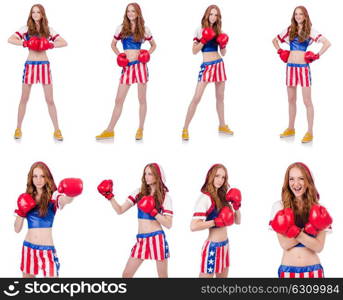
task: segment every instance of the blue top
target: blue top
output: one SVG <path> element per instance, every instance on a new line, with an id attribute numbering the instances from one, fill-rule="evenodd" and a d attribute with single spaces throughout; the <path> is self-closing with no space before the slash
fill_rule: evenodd
<path id="1" fill-rule="evenodd" d="M 216 38 L 215 38 L 211 40 L 206 43 L 201 50 L 203 52 L 217 52 L 218 50 L 218 43 L 216 42 Z"/>
<path id="2" fill-rule="evenodd" d="M 290 41 L 290 50 L 293 51 L 303 51 L 305 52 L 311 41 L 311 39 L 309 38 L 302 42 L 299 42 L 299 38 L 297 37 L 294 38 L 294 39 Z"/>
<path id="3" fill-rule="evenodd" d="M 28 223 L 28 227 L 29 229 L 34 228 L 51 228 L 53 224 L 55 214 L 56 210 L 56 206 L 55 206 L 54 202 L 50 202 L 49 201 L 47 214 L 44 216 L 40 216 L 39 213 L 39 207 L 37 206 L 33 209 L 27 213 L 26 218 Z"/>
<path id="4" fill-rule="evenodd" d="M 137 50 L 141 49 L 141 46 L 144 41 L 136 42 L 133 37 L 133 35 L 130 36 L 125 38 L 122 38 L 123 49 L 125 50 L 129 50 L 134 49 L 132 50 Z"/>

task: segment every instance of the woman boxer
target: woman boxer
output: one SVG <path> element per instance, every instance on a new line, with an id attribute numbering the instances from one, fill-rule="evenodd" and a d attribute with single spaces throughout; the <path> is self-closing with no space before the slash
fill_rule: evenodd
<path id="1" fill-rule="evenodd" d="M 133 277 L 135 273 L 144 260 L 149 259 L 155 260 L 158 274 L 159 277 L 168 277 L 168 267 L 169 249 L 162 226 L 170 229 L 172 225 L 172 218 L 173 214 L 171 198 L 169 197 L 168 190 L 165 184 L 165 179 L 161 166 L 156 163 L 152 163 L 145 166 L 141 182 L 141 187 L 129 195 L 126 201 L 121 205 L 117 202 L 113 194 L 113 184 L 112 180 L 103 180 L 98 187 L 98 191 L 111 202 L 113 208 L 117 214 L 122 214 L 132 207 L 137 203 L 138 213 L 138 230 L 137 241 L 133 248 L 123 273 L 123 278 Z"/>
<path id="2" fill-rule="evenodd" d="M 239 190 L 235 188 L 230 188 L 228 181 L 228 176 L 226 167 L 221 164 L 216 164 L 211 167 L 207 173 L 206 179 L 201 189 L 201 194 L 196 204 L 191 225 L 191 230 L 194 231 L 209 229 L 209 235 L 203 246 L 201 256 L 201 268 L 199 277 L 205 278 L 210 277 L 224 278 L 228 276 L 229 262 L 229 243 L 227 233 L 227 226 L 241 223 L 241 214 L 239 209 L 241 205 L 241 194 Z"/>
<path id="3" fill-rule="evenodd" d="M 52 174 L 46 164 L 42 162 L 37 162 L 32 165 L 28 174 L 26 193 L 20 195 L 17 202 L 18 207 L 15 211 L 17 216 L 14 225 L 15 232 L 19 233 L 23 226 L 25 217 L 28 223 L 28 231 L 24 241 L 22 250 L 21 269 L 24 278 L 31 278 L 36 276 L 41 269 L 44 277 L 58 277 L 59 267 L 60 266 L 54 245 L 52 235 L 52 228 L 55 215 L 57 209 L 61 209 L 67 204 L 71 203 L 74 197 L 81 194 L 83 187 L 81 179 L 68 178 L 61 181 L 57 190 Z"/>
<path id="4" fill-rule="evenodd" d="M 308 129 L 301 143 L 307 143 L 313 141 L 313 128 L 314 110 L 311 95 L 311 79 L 310 64 L 321 57 L 331 45 L 327 39 L 312 28 L 312 24 L 306 8 L 302 6 L 298 6 L 294 10 L 290 26 L 273 39 L 273 44 L 281 58 L 287 64 L 286 71 L 286 81 L 288 97 L 289 113 L 289 119 L 288 128 L 284 132 L 280 134 L 280 138 L 290 137 L 295 135 L 295 128 L 294 126 L 296 114 L 296 91 L 297 85 L 301 85 L 304 104 L 306 108 L 308 125 Z M 307 47 L 314 42 L 323 44 L 320 50 L 316 55 L 312 51 L 307 51 Z M 281 49 L 278 42 L 290 44 L 290 51 Z"/>
<path id="5" fill-rule="evenodd" d="M 275 203 L 272 210 L 270 221 L 270 226 L 277 234 L 280 245 L 283 250 L 283 255 L 281 265 L 278 272 L 279 277 L 301 277 L 324 277 L 324 272 L 318 254 L 324 247 L 326 232 L 331 229 L 332 219 L 326 209 L 319 204 L 319 196 L 313 178 L 309 169 L 304 163 L 297 162 L 292 164 L 287 168 L 282 189 L 282 200 Z"/>
<path id="6" fill-rule="evenodd" d="M 201 26 L 195 33 L 193 48 L 193 54 L 197 54 L 201 50 L 203 54 L 203 62 L 200 68 L 198 79 L 198 83 L 196 87 L 195 93 L 188 109 L 182 133 L 182 139 L 188 141 L 189 137 L 188 127 L 195 113 L 197 107 L 200 102 L 201 98 L 206 87 L 209 82 L 214 82 L 216 91 L 216 104 L 219 121 L 219 132 L 225 134 L 232 135 L 233 131 L 225 124 L 224 111 L 224 93 L 226 76 L 224 63 L 221 57 L 226 54 L 226 48 L 229 38 L 221 29 L 222 23 L 220 10 L 218 6 L 214 5 L 210 5 L 205 12 L 201 22 Z M 218 52 L 218 45 L 220 49 L 220 55 Z"/>
<path id="7" fill-rule="evenodd" d="M 99 140 L 106 139 L 110 139 L 114 137 L 114 128 L 117 122 L 120 117 L 125 99 L 131 84 L 137 83 L 139 106 L 139 125 L 135 137 L 137 141 L 143 139 L 143 131 L 147 108 L 146 100 L 146 96 L 148 77 L 147 63 L 150 59 L 150 55 L 156 48 L 156 44 L 149 29 L 145 24 L 140 7 L 137 3 L 129 3 L 126 8 L 123 23 L 117 29 L 113 39 L 111 47 L 117 56 L 117 62 L 119 66 L 123 68 L 119 84 L 115 101 L 115 105 L 112 116 L 107 128 L 99 135 L 95 138 Z M 145 41 L 149 42 L 151 46 L 149 50 L 140 50 L 142 45 Z M 124 53 L 120 53 L 117 47 L 117 43 L 120 39 L 123 45 Z"/>
<path id="8" fill-rule="evenodd" d="M 31 90 L 32 84 L 41 83 L 43 87 L 46 102 L 47 102 L 49 114 L 54 127 L 54 138 L 59 141 L 63 141 L 63 137 L 59 127 L 56 108 L 53 98 L 53 92 L 52 79 L 50 69 L 50 64 L 45 50 L 67 46 L 67 42 L 48 25 L 48 20 L 46 16 L 44 7 L 38 3 L 32 6 L 27 22 L 27 25 L 20 29 L 8 39 L 9 43 L 19 46 L 27 47 L 29 51 L 29 55 L 25 64 L 22 85 L 22 93 L 19 105 L 18 112 L 17 127 L 14 134 L 14 139 L 20 139 L 22 136 L 21 128 L 23 119 L 25 115 L 27 102 L 28 102 Z"/>

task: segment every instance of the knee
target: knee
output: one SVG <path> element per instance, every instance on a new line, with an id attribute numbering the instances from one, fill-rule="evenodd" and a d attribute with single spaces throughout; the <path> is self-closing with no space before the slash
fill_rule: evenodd
<path id="1" fill-rule="evenodd" d="M 146 105 L 146 97 L 138 97 L 139 103 L 141 105 Z"/>
<path id="2" fill-rule="evenodd" d="M 48 106 L 54 106 L 54 102 L 52 98 L 46 98 L 46 102 Z"/>
<path id="3" fill-rule="evenodd" d="M 312 107 L 313 106 L 311 98 L 304 98 L 303 101 L 305 106 L 308 107 Z"/>
<path id="4" fill-rule="evenodd" d="M 122 274 L 122 278 L 132 278 L 133 277 L 131 273 L 125 270 L 124 270 Z"/>
<path id="5" fill-rule="evenodd" d="M 296 104 L 296 97 L 289 97 L 288 100 L 289 104 L 293 105 Z"/>
<path id="6" fill-rule="evenodd" d="M 195 105 L 196 106 L 200 103 L 201 97 L 199 96 L 194 96 L 192 101 L 191 104 L 191 105 Z"/>

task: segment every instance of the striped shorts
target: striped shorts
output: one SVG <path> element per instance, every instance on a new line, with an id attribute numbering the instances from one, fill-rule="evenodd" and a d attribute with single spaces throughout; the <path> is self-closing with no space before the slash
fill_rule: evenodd
<path id="1" fill-rule="evenodd" d="M 39 273 L 39 270 L 43 271 L 44 277 L 57 277 L 60 266 L 56 251 L 54 246 L 49 246 L 32 244 L 26 241 L 24 241 L 22 249 L 21 271 L 27 274 L 36 275 Z"/>
<path id="2" fill-rule="evenodd" d="M 133 247 L 131 251 L 131 257 L 141 259 L 165 260 L 165 259 L 169 258 L 169 247 L 165 237 L 164 231 L 160 230 L 161 231 L 150 232 L 152 233 L 138 234 L 137 237 L 137 243 Z"/>
<path id="3" fill-rule="evenodd" d="M 143 84 L 148 82 L 148 77 L 149 77 L 147 65 L 146 63 L 141 63 L 137 60 L 135 61 L 129 62 L 129 64 L 123 68 L 120 79 L 120 84 L 124 84 L 128 85 L 132 84 L 137 83 Z"/>
<path id="4" fill-rule="evenodd" d="M 222 59 L 218 59 L 218 60 L 207 62 L 202 63 L 200 67 L 200 71 L 198 77 L 198 82 L 202 81 L 203 82 L 219 82 L 226 81 L 227 79 L 225 71 L 225 67 L 224 63 Z"/>
<path id="5" fill-rule="evenodd" d="M 278 270 L 278 277 L 281 278 L 324 278 L 324 272 L 323 268 L 321 264 L 315 264 L 317 265 L 313 265 L 302 267 L 291 266 L 281 265 Z"/>
<path id="6" fill-rule="evenodd" d="M 50 65 L 49 61 L 26 61 L 24 66 L 24 70 L 23 74 L 22 83 L 27 84 L 34 84 L 38 83 L 45 84 L 52 84 L 52 78 L 50 69 Z"/>
<path id="7" fill-rule="evenodd" d="M 286 85 L 292 87 L 296 87 L 297 85 L 301 85 L 301 87 L 310 87 L 311 85 L 311 73 L 309 64 L 296 64 L 288 63 L 286 69 Z"/>
<path id="8" fill-rule="evenodd" d="M 210 274 L 216 273 L 220 273 L 224 271 L 224 269 L 229 267 L 229 241 L 227 240 L 220 242 L 213 242 L 206 240 L 204 244 L 202 249 L 201 270 L 200 272 Z"/>

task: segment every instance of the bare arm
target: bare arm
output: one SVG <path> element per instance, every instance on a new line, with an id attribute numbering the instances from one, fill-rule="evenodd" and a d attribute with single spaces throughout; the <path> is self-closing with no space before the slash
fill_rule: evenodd
<path id="1" fill-rule="evenodd" d="M 296 240 L 301 243 L 308 248 L 317 253 L 321 252 L 323 250 L 325 241 L 326 233 L 325 231 L 320 231 L 316 237 L 312 237 L 302 231 L 297 237 Z"/>
<path id="2" fill-rule="evenodd" d="M 60 196 L 59 196 L 58 200 L 58 204 L 60 209 L 63 209 L 64 206 L 71 203 L 74 199 L 73 197 L 69 197 L 64 195 Z"/>
<path id="3" fill-rule="evenodd" d="M 66 41 L 61 37 L 59 36 L 53 43 L 55 48 L 59 48 L 64 47 L 68 45 Z"/>
<path id="4" fill-rule="evenodd" d="M 192 51 L 194 55 L 198 53 L 202 49 L 204 45 L 202 43 L 195 41 L 193 44 L 193 46 Z"/>
<path id="5" fill-rule="evenodd" d="M 151 48 L 150 46 L 149 53 L 152 54 L 154 52 L 157 46 L 155 41 L 153 39 L 149 41 Z"/>
<path id="6" fill-rule="evenodd" d="M 323 35 L 320 39 L 321 43 L 323 44 L 319 52 L 319 54 L 320 56 L 326 52 L 327 50 L 331 45 L 331 44 Z"/>
<path id="7" fill-rule="evenodd" d="M 276 50 L 280 49 L 279 41 L 277 37 L 275 37 L 272 41 L 273 44 Z"/>
<path id="8" fill-rule="evenodd" d="M 241 214 L 239 209 L 235 211 L 235 220 L 234 220 L 237 225 L 241 224 Z"/>
<path id="9" fill-rule="evenodd" d="M 280 245 L 284 250 L 288 250 L 292 248 L 299 243 L 295 238 L 289 238 L 281 234 L 277 233 L 277 235 Z"/>
<path id="10" fill-rule="evenodd" d="M 120 52 L 116 45 L 117 45 L 118 40 L 114 38 L 113 39 L 111 45 L 112 50 L 114 51 L 117 56 L 118 54 L 119 56 Z"/>
<path id="11" fill-rule="evenodd" d="M 169 229 L 172 227 L 172 216 L 165 215 L 159 214 L 158 213 L 155 217 L 158 222 L 165 227 Z"/>
<path id="12" fill-rule="evenodd" d="M 226 48 L 227 47 L 220 49 L 220 52 L 222 56 L 225 56 L 227 51 Z"/>
<path id="13" fill-rule="evenodd" d="M 22 229 L 24 221 L 25 218 L 23 218 L 19 216 L 17 216 L 14 223 L 14 229 L 16 233 L 19 233 Z"/>
<path id="14" fill-rule="evenodd" d="M 8 43 L 19 46 L 22 46 L 23 44 L 23 40 L 21 40 L 17 34 L 13 34 L 9 37 L 8 42 Z"/>
<path id="15" fill-rule="evenodd" d="M 118 204 L 114 197 L 110 200 L 110 201 L 113 208 L 116 212 L 118 215 L 122 214 L 132 207 L 132 205 L 129 201 L 125 201 L 122 205 Z"/>
<path id="16" fill-rule="evenodd" d="M 203 220 L 199 219 L 193 219 L 191 222 L 190 227 L 191 231 L 198 231 L 207 229 L 211 228 L 215 226 L 215 224 L 214 220 L 208 221 Z"/>

